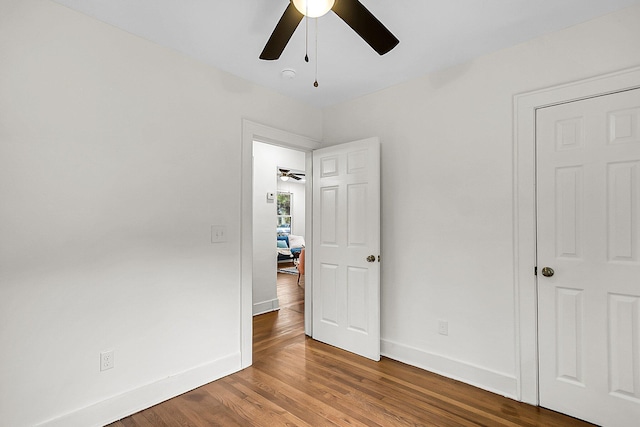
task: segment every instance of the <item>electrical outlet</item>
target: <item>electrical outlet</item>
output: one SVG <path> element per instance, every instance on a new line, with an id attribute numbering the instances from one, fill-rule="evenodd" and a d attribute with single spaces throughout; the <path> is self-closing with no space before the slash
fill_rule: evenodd
<path id="1" fill-rule="evenodd" d="M 444 320 L 439 320 L 438 323 L 438 332 L 439 334 L 447 336 L 448 334 L 448 321 Z"/>
<path id="2" fill-rule="evenodd" d="M 114 368 L 114 351 L 112 350 L 108 350 L 110 351 L 105 351 L 100 353 L 100 370 L 103 371 Z"/>

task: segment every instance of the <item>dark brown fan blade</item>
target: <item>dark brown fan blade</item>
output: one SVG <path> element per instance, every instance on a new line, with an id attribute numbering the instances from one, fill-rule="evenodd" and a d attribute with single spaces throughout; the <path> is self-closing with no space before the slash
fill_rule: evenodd
<path id="1" fill-rule="evenodd" d="M 336 0 L 332 10 L 343 20 L 375 50 L 380 55 L 384 55 L 395 47 L 400 42 L 364 5 L 357 0 Z"/>
<path id="2" fill-rule="evenodd" d="M 292 178 L 296 180 L 300 180 L 302 179 L 294 174 L 290 174 L 288 175 L 291 179 Z"/>
<path id="3" fill-rule="evenodd" d="M 294 5 L 290 2 L 279 21 L 260 55 L 260 59 L 267 60 L 276 60 L 279 58 L 287 44 L 303 17 L 303 15 L 296 9 Z"/>

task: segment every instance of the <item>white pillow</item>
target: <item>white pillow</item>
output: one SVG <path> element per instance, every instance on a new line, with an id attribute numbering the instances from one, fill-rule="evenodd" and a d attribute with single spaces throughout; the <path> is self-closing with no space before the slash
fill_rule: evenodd
<path id="1" fill-rule="evenodd" d="M 289 240 L 289 247 L 293 249 L 294 248 L 301 248 L 305 246 L 305 242 L 303 237 L 302 236 L 292 235 L 291 234 L 288 236 Z"/>

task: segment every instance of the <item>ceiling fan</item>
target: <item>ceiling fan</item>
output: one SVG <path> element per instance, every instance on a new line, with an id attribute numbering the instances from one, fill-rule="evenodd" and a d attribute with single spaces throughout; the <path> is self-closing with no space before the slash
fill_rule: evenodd
<path id="1" fill-rule="evenodd" d="M 281 180 L 286 181 L 290 178 L 294 179 L 295 180 L 299 180 L 303 179 L 301 177 L 306 175 L 303 173 L 293 173 L 288 169 L 279 169 L 279 176 Z"/>
<path id="2" fill-rule="evenodd" d="M 395 47 L 400 42 L 359 0 L 291 0 L 288 5 L 260 55 L 260 59 L 267 60 L 275 60 L 279 58 L 288 42 L 305 15 L 312 18 L 321 16 L 331 10 L 335 13 L 361 37 L 380 55 L 384 55 Z"/>

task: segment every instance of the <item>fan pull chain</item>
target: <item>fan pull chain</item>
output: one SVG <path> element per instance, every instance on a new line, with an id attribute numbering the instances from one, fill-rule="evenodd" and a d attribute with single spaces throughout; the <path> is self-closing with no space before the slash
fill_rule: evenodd
<path id="1" fill-rule="evenodd" d="M 315 42 L 315 51 L 316 55 L 315 66 L 315 80 L 313 85 L 317 88 L 319 85 L 317 80 L 318 72 L 318 20 L 316 17 L 316 21 Z"/>
<path id="2" fill-rule="evenodd" d="M 304 60 L 308 63 L 309 62 L 308 51 L 308 19 L 309 21 L 308 12 L 308 2 L 306 2 L 306 6 L 305 25 L 305 56 Z"/>

